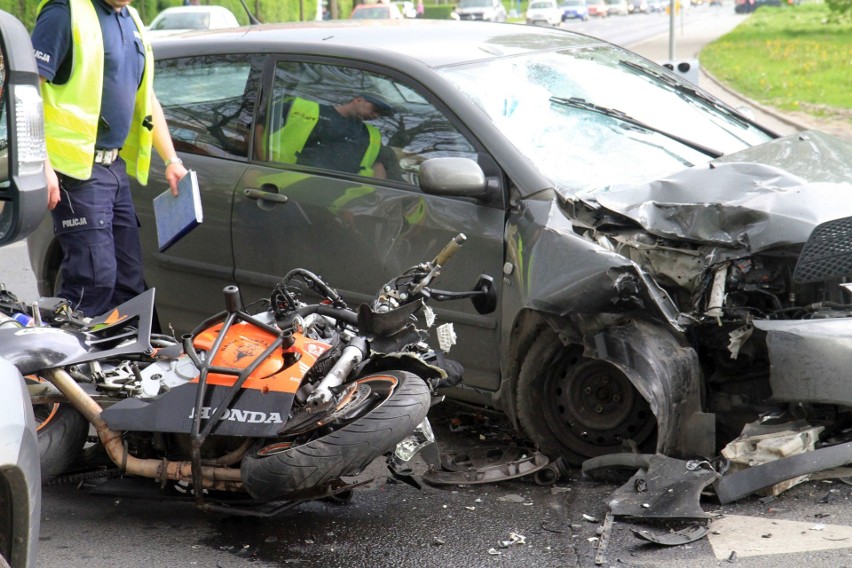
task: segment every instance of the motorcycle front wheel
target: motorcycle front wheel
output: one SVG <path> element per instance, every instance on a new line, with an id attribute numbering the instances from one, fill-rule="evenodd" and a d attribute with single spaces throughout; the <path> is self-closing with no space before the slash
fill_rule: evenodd
<path id="1" fill-rule="evenodd" d="M 369 389 L 370 402 L 353 420 L 333 426 L 320 426 L 314 436 L 302 436 L 293 440 L 266 440 L 254 447 L 242 461 L 241 476 L 244 487 L 254 499 L 266 501 L 320 487 L 343 476 L 358 474 L 377 457 L 389 452 L 426 418 L 431 402 L 431 397 L 428 387 L 420 377 L 404 371 L 390 371 L 358 379 L 358 388 Z"/>

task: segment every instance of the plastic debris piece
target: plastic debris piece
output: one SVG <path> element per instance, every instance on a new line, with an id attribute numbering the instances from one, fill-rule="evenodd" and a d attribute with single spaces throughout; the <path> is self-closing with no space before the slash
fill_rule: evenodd
<path id="1" fill-rule="evenodd" d="M 434 324 L 436 320 L 435 314 L 433 309 L 429 305 L 424 305 L 422 313 L 423 313 L 427 328 L 431 328 Z"/>
<path id="2" fill-rule="evenodd" d="M 810 528 L 809 530 L 817 531 L 821 531 L 825 529 L 826 527 L 826 525 L 821 523 L 819 523 Z"/>
<path id="3" fill-rule="evenodd" d="M 446 323 L 436 328 L 437 336 L 440 350 L 448 354 L 450 350 L 457 342 L 457 337 L 452 323 Z"/>
<path id="4" fill-rule="evenodd" d="M 522 545 L 525 544 L 525 536 L 515 533 L 509 533 L 509 540 L 500 541 L 500 546 L 503 548 L 508 548 L 513 545 L 518 544 Z"/>
<path id="5" fill-rule="evenodd" d="M 496 548 L 491 548 L 488 550 L 488 554 L 498 556 L 502 554 L 502 552 L 495 549 Z"/>
<path id="6" fill-rule="evenodd" d="M 524 497 L 516 494 L 509 494 L 498 497 L 498 501 L 511 502 L 518 503 L 522 503 L 525 501 Z"/>
<path id="7" fill-rule="evenodd" d="M 586 514 L 581 515 L 583 516 L 584 520 L 595 523 L 599 522 L 599 519 L 593 516 Z"/>

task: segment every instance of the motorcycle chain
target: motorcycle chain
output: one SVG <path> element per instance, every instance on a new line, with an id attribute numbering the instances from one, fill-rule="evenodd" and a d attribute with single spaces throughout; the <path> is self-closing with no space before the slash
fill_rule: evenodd
<path id="1" fill-rule="evenodd" d="M 87 481 L 95 479 L 108 479 L 121 477 L 121 470 L 117 468 L 109 468 L 111 469 L 94 470 L 68 474 L 62 474 L 51 478 L 43 482 L 42 486 L 54 486 L 70 484 L 75 484 L 79 486 Z"/>

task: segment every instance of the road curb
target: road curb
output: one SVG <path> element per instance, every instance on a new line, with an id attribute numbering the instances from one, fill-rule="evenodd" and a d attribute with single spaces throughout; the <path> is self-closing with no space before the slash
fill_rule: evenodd
<path id="1" fill-rule="evenodd" d="M 762 112 L 770 116 L 776 120 L 801 131 L 812 129 L 815 127 L 793 119 L 777 110 L 771 107 L 766 106 L 753 100 L 734 90 L 721 81 L 701 66 L 699 70 L 700 74 L 706 78 L 717 87 L 743 103 L 756 108 Z"/>

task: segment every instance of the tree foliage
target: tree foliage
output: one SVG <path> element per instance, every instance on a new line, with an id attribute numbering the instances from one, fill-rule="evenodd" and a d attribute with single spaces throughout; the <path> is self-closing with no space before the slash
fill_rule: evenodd
<path id="1" fill-rule="evenodd" d="M 838 18 L 852 18 L 852 0 L 826 0 L 826 3 L 831 11 L 833 17 Z"/>

